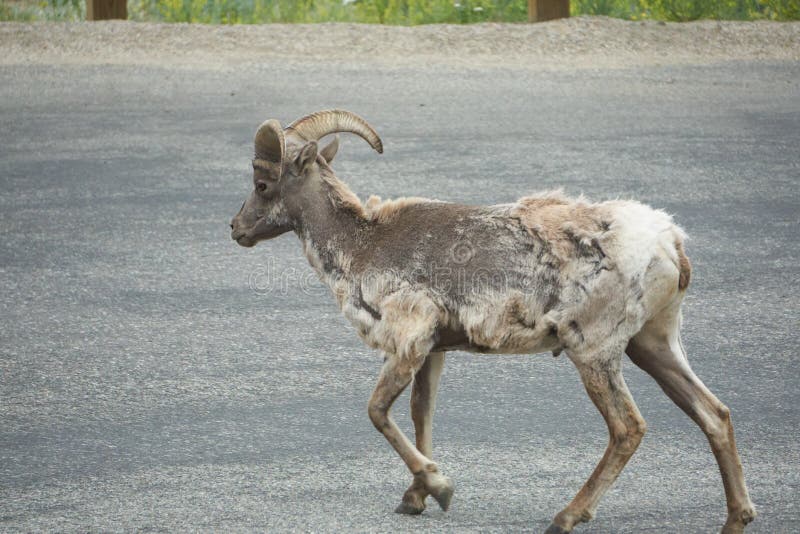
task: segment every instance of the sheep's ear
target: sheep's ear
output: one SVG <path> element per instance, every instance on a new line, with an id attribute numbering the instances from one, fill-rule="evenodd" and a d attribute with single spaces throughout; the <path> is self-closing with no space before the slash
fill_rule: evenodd
<path id="1" fill-rule="evenodd" d="M 301 175 L 311 166 L 315 163 L 318 153 L 318 146 L 316 141 L 311 141 L 304 146 L 294 160 L 294 164 L 297 175 Z"/>
<path id="2" fill-rule="evenodd" d="M 339 137 L 337 134 L 326 146 L 321 149 L 320 154 L 326 161 L 329 165 L 332 162 L 338 150 L 339 146 Z"/>
<path id="3" fill-rule="evenodd" d="M 285 142 L 283 130 L 280 124 L 277 120 L 272 119 L 262 123 L 256 133 L 254 141 L 256 158 L 264 159 L 276 163 L 281 163 L 285 152 Z"/>

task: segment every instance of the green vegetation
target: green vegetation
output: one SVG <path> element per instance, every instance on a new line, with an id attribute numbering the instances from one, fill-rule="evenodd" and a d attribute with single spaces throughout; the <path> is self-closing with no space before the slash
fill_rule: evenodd
<path id="1" fill-rule="evenodd" d="M 64 21 L 76 21 L 85 19 L 85 0 L 49 0 L 45 1 L 7 0 L 0 0 L 0 20 L 6 21 L 10 20 L 17 21 L 51 20 Z"/>
<path id="2" fill-rule="evenodd" d="M 435 23 L 522 22 L 527 20 L 527 0 L 163 0 L 128 0 L 129 18 L 135 20 L 224 24 L 284 22 L 354 22 L 408 25 Z M 800 20 L 800 0 L 571 0 L 571 15 L 603 15 L 632 20 L 650 19 L 672 21 L 686 21 L 706 18 L 732 20 Z M 0 0 L 0 20 L 82 20 L 85 16 L 85 0 Z"/>

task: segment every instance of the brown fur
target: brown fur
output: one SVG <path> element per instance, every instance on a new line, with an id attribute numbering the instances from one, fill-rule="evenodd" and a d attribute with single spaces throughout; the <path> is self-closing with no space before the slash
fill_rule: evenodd
<path id="1" fill-rule="evenodd" d="M 678 240 L 675 245 L 679 260 L 679 273 L 680 271 L 678 286 L 681 291 L 685 290 L 688 286 L 690 282 L 692 266 L 689 259 L 685 253 L 682 241 Z"/>
<path id="2" fill-rule="evenodd" d="M 330 169 L 324 159 L 320 158 L 321 174 L 322 179 L 330 188 L 330 197 L 335 206 L 345 209 L 351 212 L 361 218 L 366 218 L 366 213 L 359 198 L 351 191 L 349 187 L 338 179 Z"/>

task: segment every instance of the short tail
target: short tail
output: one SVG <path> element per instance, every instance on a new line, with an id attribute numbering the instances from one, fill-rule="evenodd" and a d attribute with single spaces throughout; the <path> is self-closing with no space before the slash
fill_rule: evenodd
<path id="1" fill-rule="evenodd" d="M 675 245 L 678 257 L 679 278 L 678 283 L 679 290 L 683 291 L 687 288 L 690 282 L 692 266 L 684 250 L 682 240 L 676 240 Z"/>

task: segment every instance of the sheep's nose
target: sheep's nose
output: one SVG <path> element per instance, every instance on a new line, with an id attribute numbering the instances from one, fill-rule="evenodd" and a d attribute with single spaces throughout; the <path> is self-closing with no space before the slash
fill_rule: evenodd
<path id="1" fill-rule="evenodd" d="M 230 223 L 229 226 L 231 229 L 232 231 L 234 228 L 234 227 L 233 223 Z"/>

